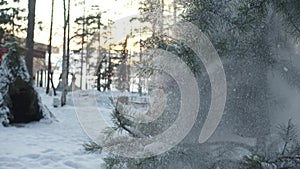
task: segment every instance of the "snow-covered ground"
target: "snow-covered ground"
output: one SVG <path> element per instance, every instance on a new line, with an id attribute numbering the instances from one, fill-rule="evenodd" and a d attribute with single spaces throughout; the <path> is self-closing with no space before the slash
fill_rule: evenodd
<path id="1" fill-rule="evenodd" d="M 76 169 L 97 169 L 101 168 L 102 160 L 102 155 L 96 153 L 90 154 L 83 149 L 83 144 L 89 142 L 90 140 L 81 127 L 74 108 L 71 103 L 64 107 L 54 108 L 52 105 L 52 101 L 53 97 L 48 96 L 44 94 L 44 90 L 38 89 L 44 103 L 56 117 L 57 121 L 50 122 L 49 120 L 40 120 L 42 121 L 22 125 L 7 127 L 0 127 L 0 169 L 69 169 L 71 168 Z"/>

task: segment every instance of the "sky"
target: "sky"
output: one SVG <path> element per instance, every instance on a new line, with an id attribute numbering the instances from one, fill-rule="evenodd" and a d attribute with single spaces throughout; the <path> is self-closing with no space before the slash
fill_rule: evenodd
<path id="1" fill-rule="evenodd" d="M 93 10 L 92 7 L 94 5 L 98 5 L 100 11 L 107 11 L 102 16 L 101 21 L 105 24 L 109 18 L 114 21 L 131 15 L 138 14 L 138 6 L 139 0 L 86 0 L 86 15 L 90 14 L 94 14 L 98 12 L 95 8 Z M 49 42 L 49 38 L 51 14 L 51 0 L 40 0 L 36 2 L 36 23 L 41 20 L 43 23 L 42 25 L 43 29 L 41 32 L 37 27 L 35 30 L 35 41 L 38 42 L 48 44 Z M 59 0 L 55 0 L 53 33 L 53 40 L 52 42 L 53 46 L 61 47 L 63 39 L 63 1 Z M 71 0 L 71 13 L 70 15 L 71 19 L 71 33 L 71 37 L 74 32 L 72 29 L 75 25 L 74 22 L 75 18 L 79 17 L 83 15 L 83 7 L 78 4 L 84 0 Z M 121 30 L 125 28 L 115 28 L 118 30 Z"/>
<path id="2" fill-rule="evenodd" d="M 139 3 L 144 0 L 71 0 L 71 11 L 70 15 L 71 19 L 71 27 L 70 36 L 72 37 L 74 34 L 76 25 L 73 21 L 77 18 L 83 16 L 84 12 L 82 3 L 85 1 L 86 5 L 85 15 L 94 14 L 99 12 L 103 13 L 102 15 L 101 22 L 107 26 L 108 19 L 112 20 L 117 23 L 113 25 L 112 32 L 114 39 L 112 43 L 125 39 L 128 34 L 133 30 L 137 30 L 141 27 L 140 23 L 130 23 L 129 20 L 133 15 L 139 14 L 138 7 L 139 9 Z M 36 12 L 35 21 L 36 25 L 35 30 L 34 41 L 45 44 L 49 44 L 50 29 L 51 13 L 51 6 L 52 0 L 36 0 Z M 54 0 L 54 20 L 53 31 L 52 46 L 58 47 L 62 50 L 63 38 L 63 0 Z M 80 40 L 73 39 L 70 43 L 71 50 L 77 50 L 81 48 L 80 45 L 76 45 Z M 28 5 L 28 0 L 21 0 L 19 4 L 14 4 L 27 9 Z M 174 0 L 164 0 L 166 6 L 172 6 Z M 20 34 L 20 37 L 26 38 L 26 32 Z M 42 30 L 39 29 L 39 25 L 37 23 L 41 21 L 42 23 Z M 140 47 L 133 47 L 132 46 L 133 50 L 138 50 Z M 97 9 L 91 7 L 96 5 L 100 7 Z M 27 12 L 25 12 L 23 16 L 27 16 Z M 106 44 L 101 44 L 104 46 L 109 46 Z M 24 23 L 25 26 L 28 23 Z"/>

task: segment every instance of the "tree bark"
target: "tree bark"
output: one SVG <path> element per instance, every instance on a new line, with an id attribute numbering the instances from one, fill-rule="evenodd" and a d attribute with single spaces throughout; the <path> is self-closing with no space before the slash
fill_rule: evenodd
<path id="1" fill-rule="evenodd" d="M 47 95 L 49 93 L 50 85 L 50 81 L 52 80 L 51 71 L 52 71 L 51 68 L 51 61 L 52 45 L 52 37 L 53 25 L 53 21 L 54 5 L 54 0 L 52 0 L 51 16 L 50 31 L 49 41 L 48 52 L 49 56 L 48 57 L 48 75 L 47 86 L 46 91 Z"/>
<path id="2" fill-rule="evenodd" d="M 80 88 L 82 91 L 83 79 L 83 58 L 84 52 L 83 54 L 84 50 L 84 43 L 85 37 L 84 39 L 85 33 L 85 21 L 86 23 L 85 14 L 85 4 L 86 6 L 85 0 L 83 0 L 83 4 L 84 2 L 83 6 L 84 6 L 83 12 L 83 16 L 82 31 L 82 37 L 81 52 L 81 63 L 80 78 Z"/>
<path id="3" fill-rule="evenodd" d="M 36 0 L 28 0 L 28 10 L 29 8 L 28 17 L 28 26 L 27 31 L 26 46 L 27 50 L 28 48 L 26 55 L 26 65 L 29 73 L 32 78 L 33 74 L 33 64 L 34 46 L 34 35 L 35 17 L 35 12 Z"/>
<path id="4" fill-rule="evenodd" d="M 68 82 L 69 72 L 69 68 L 70 52 L 70 0 L 68 0 L 68 6 L 67 21 L 67 27 L 68 25 L 67 34 L 67 76 L 66 81 L 67 87 L 69 83 Z"/>
<path id="5" fill-rule="evenodd" d="M 67 27 L 67 23 L 66 6 L 66 2 L 67 1 L 63 0 L 64 14 L 64 27 L 63 44 L 63 54 L 62 71 L 62 87 L 61 102 L 61 106 L 64 106 L 66 103 L 67 85 L 67 63 L 66 46 L 66 41 Z"/>

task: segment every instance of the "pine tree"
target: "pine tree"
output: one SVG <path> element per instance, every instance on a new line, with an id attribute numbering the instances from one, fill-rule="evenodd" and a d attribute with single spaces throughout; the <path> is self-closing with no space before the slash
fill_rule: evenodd
<path id="1" fill-rule="evenodd" d="M 0 68 L 1 72 L 0 83 L 0 122 L 5 126 L 11 123 L 25 123 L 33 121 L 37 121 L 46 116 L 44 113 L 44 109 L 38 94 L 35 90 L 34 85 L 31 81 L 31 78 L 29 74 L 24 60 L 20 55 L 18 50 L 14 47 L 10 47 L 9 53 L 5 56 L 1 64 Z"/>
<path id="2" fill-rule="evenodd" d="M 240 135 L 242 137 L 253 137 L 257 139 L 257 143 L 255 147 L 250 146 L 238 143 L 224 142 L 200 145 L 191 145 L 182 143 L 170 151 L 160 156 L 154 156 L 154 161 L 142 163 L 141 168 L 146 168 L 151 166 L 166 168 L 173 162 L 181 161 L 183 157 L 173 154 L 182 148 L 187 151 L 179 151 L 186 153 L 187 158 L 194 168 L 199 168 L 199 166 L 206 168 L 238 168 L 239 160 L 231 159 L 229 153 L 234 154 L 234 148 L 241 148 L 253 153 L 243 161 L 242 167 L 249 169 L 259 168 L 268 169 L 276 167 L 296 168 L 299 162 L 297 143 L 295 145 L 295 129 L 290 121 L 287 126 L 281 126 L 281 137 L 283 141 L 283 148 L 276 154 L 268 153 L 268 134 L 270 134 L 270 106 L 274 106 L 268 85 L 268 71 L 280 71 L 288 83 L 299 88 L 300 80 L 300 74 L 294 66 L 287 67 L 291 72 L 285 75 L 281 67 L 285 65 L 284 61 L 279 60 L 272 54 L 274 50 L 274 40 L 270 35 L 279 33 L 279 37 L 286 33 L 293 33 L 297 38 L 298 34 L 298 23 L 299 2 L 295 0 L 284 1 L 268 0 L 228 0 L 224 1 L 208 0 L 189 0 L 187 1 L 178 1 L 184 8 L 185 12 L 183 15 L 186 20 L 195 24 L 208 36 L 218 52 L 223 62 L 225 70 L 227 74 L 228 90 L 227 104 L 225 109 L 226 113 L 222 125 L 231 128 L 233 133 Z M 166 49 L 167 45 L 173 44 L 167 41 L 160 46 L 155 36 L 158 31 L 158 24 L 156 19 L 151 18 L 150 13 L 156 9 L 158 3 L 150 3 L 154 1 L 147 0 L 143 4 L 142 10 L 144 19 L 152 22 L 152 37 L 147 39 L 144 43 L 150 48 L 156 47 Z M 141 126 L 137 128 L 146 136 L 160 134 L 166 125 L 159 126 L 162 121 L 169 125 L 162 116 L 156 123 Z M 118 168 L 126 167 L 130 168 L 130 164 L 136 164 L 138 160 L 115 157 L 106 159 L 108 166 Z M 209 79 L 205 78 L 205 71 L 201 71 L 198 78 L 207 81 L 201 88 L 200 95 L 205 98 L 210 98 L 209 87 Z M 190 137 L 197 137 L 196 133 L 201 130 L 201 125 L 203 120 L 200 116 L 197 120 L 198 122 L 191 132 Z M 281 17 L 284 24 L 287 31 L 279 29 L 273 25 Z M 209 103 L 210 102 L 204 101 L 204 108 L 200 112 L 202 117 L 206 115 Z M 192 52 L 187 48 L 187 57 L 190 57 Z M 167 114 L 168 120 L 174 120 Z M 173 160 L 171 156 L 177 156 Z M 215 155 L 220 152 L 221 155 Z"/>
<path id="3" fill-rule="evenodd" d="M 287 168 L 292 169 L 296 169 L 300 167 L 300 157 L 299 159 L 300 151 L 299 142 L 297 138 L 297 129 L 290 118 L 286 126 L 282 124 L 278 126 L 278 131 L 277 138 L 271 140 L 267 145 L 267 152 L 263 155 L 259 155 L 254 152 L 250 155 L 244 157 L 240 164 L 241 169 L 283 169 Z"/>
<path id="4" fill-rule="evenodd" d="M 17 33 L 24 31 L 24 26 L 21 22 L 25 20 L 25 9 L 23 8 L 16 7 L 15 8 L 14 3 L 20 3 L 18 2 L 20 1 L 16 0 L 13 2 L 9 2 L 5 0 L 4 0 L 0 2 L 1 9 L 0 7 L 0 11 L 1 14 L 0 19 L 0 44 L 4 44 L 9 38 L 9 37 L 13 35 L 16 36 L 16 32 Z"/>
<path id="5" fill-rule="evenodd" d="M 299 82 L 299 73 L 293 66 L 288 66 L 288 70 L 293 70 L 287 74 L 283 72 L 282 67 L 286 62 L 276 59 L 273 54 L 275 44 L 274 39 L 270 38 L 273 34 L 277 34 L 284 31 L 276 29 L 274 25 L 280 15 L 287 16 L 286 11 L 294 11 L 296 14 L 296 8 L 293 10 L 293 3 L 300 4 L 293 1 L 288 2 L 260 0 L 232 1 L 233 0 L 223 1 L 205 0 L 203 1 L 191 0 L 183 2 L 186 8 L 185 17 L 187 20 L 195 24 L 209 37 L 219 54 L 223 62 L 227 77 L 228 91 L 227 104 L 225 110 L 230 113 L 224 117 L 224 122 L 233 121 L 229 124 L 236 124 L 233 128 L 235 133 L 243 136 L 254 137 L 258 138 L 259 149 L 263 149 L 264 135 L 269 134 L 270 127 L 269 110 L 269 106 L 273 104 L 271 99 L 271 94 L 268 86 L 267 77 L 269 71 L 280 71 L 286 80 L 293 85 L 299 87 L 295 82 Z M 297 30 L 294 23 L 289 21 L 291 18 L 285 18 L 282 22 Z M 281 10 L 286 7 L 287 10 Z"/>

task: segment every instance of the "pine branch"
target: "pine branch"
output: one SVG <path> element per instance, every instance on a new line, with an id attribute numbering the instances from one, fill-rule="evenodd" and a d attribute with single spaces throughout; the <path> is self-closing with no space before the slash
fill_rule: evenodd
<path id="1" fill-rule="evenodd" d="M 297 25 L 295 20 L 294 19 L 298 17 L 299 19 L 299 8 L 300 4 L 299 1 L 295 0 L 296 1 L 289 1 L 289 2 L 277 0 L 273 0 L 273 2 L 272 2 L 275 6 L 275 7 L 279 13 L 280 11 L 285 17 L 283 18 L 287 19 L 286 25 L 294 31 L 294 34 L 296 31 L 296 34 L 299 38 L 300 34 L 300 29 Z M 295 13 L 292 13 L 293 12 Z"/>
<path id="2" fill-rule="evenodd" d="M 289 153 L 288 147 L 294 143 L 296 142 L 297 138 L 297 132 L 295 126 L 292 122 L 292 119 L 289 119 L 287 126 L 283 125 L 279 125 L 278 127 L 280 131 L 279 130 L 279 135 L 284 142 L 284 145 L 281 154 L 283 156 L 287 154 L 285 153 Z"/>
<path id="3" fill-rule="evenodd" d="M 291 127 L 290 123 L 291 125 L 291 118 L 288 122 L 287 130 L 285 136 L 287 138 L 288 138 L 290 134 Z M 285 139 L 285 141 L 283 149 L 281 154 L 284 155 L 285 153 L 286 150 L 287 152 L 287 145 L 289 144 L 289 140 Z"/>
<path id="4" fill-rule="evenodd" d="M 115 108 L 114 107 L 113 117 L 116 121 L 114 123 L 117 127 L 126 131 L 131 135 L 138 138 L 143 138 L 147 137 L 147 136 L 143 134 L 143 133 L 139 131 L 135 131 L 134 129 L 131 129 L 130 125 L 129 120 L 124 117 L 120 112 L 118 108 L 118 106 L 122 106 L 122 102 L 121 104 L 118 98 L 116 104 L 113 103 L 113 99 L 111 98 L 109 98 L 114 106 Z"/>

